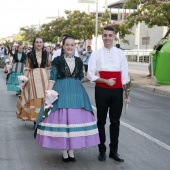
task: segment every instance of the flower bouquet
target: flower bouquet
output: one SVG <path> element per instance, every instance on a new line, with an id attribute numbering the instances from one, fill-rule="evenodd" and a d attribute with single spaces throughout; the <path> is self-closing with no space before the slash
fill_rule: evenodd
<path id="1" fill-rule="evenodd" d="M 9 59 L 6 59 L 5 62 L 5 64 L 8 64 L 10 62 Z"/>
<path id="2" fill-rule="evenodd" d="M 9 65 L 9 59 L 6 59 L 4 63 L 3 62 L 4 69 L 4 73 L 8 73 L 8 70 L 6 66 Z"/>
<path id="3" fill-rule="evenodd" d="M 18 86 L 22 91 L 22 89 L 25 85 L 27 83 L 28 79 L 26 76 L 22 75 L 20 76 L 18 76 L 19 86 Z"/>
<path id="4" fill-rule="evenodd" d="M 59 95 L 56 91 L 52 90 L 47 90 L 46 93 L 45 101 L 44 106 L 45 104 L 44 109 L 44 113 L 42 117 L 43 119 L 48 116 L 51 112 L 51 107 L 52 109 L 53 105 L 52 103 L 58 99 L 58 95 Z"/>
<path id="5" fill-rule="evenodd" d="M 125 95 L 125 112 L 126 114 L 126 110 L 127 110 L 130 103 L 130 96 L 129 98 L 131 84 L 131 76 L 129 80 L 126 84 Z"/>
<path id="6" fill-rule="evenodd" d="M 6 64 L 7 73 L 9 74 L 11 72 L 12 66 L 10 64 Z"/>

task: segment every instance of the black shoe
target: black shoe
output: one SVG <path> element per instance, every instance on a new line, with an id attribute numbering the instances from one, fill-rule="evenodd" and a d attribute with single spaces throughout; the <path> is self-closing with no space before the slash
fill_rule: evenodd
<path id="1" fill-rule="evenodd" d="M 74 162 L 76 161 L 75 157 L 70 157 L 69 155 L 69 161 Z"/>
<path id="2" fill-rule="evenodd" d="M 105 153 L 99 153 L 98 160 L 101 161 L 106 161 L 106 157 Z"/>
<path id="3" fill-rule="evenodd" d="M 120 155 L 117 153 L 111 153 L 110 152 L 109 157 L 114 159 L 116 161 L 120 162 L 124 162 L 124 159 L 120 158 Z"/>
<path id="4" fill-rule="evenodd" d="M 69 162 L 69 156 L 68 158 L 64 158 L 62 155 L 62 158 L 63 162 Z"/>
<path id="5" fill-rule="evenodd" d="M 16 96 L 17 96 L 21 93 L 18 92 L 16 92 Z"/>

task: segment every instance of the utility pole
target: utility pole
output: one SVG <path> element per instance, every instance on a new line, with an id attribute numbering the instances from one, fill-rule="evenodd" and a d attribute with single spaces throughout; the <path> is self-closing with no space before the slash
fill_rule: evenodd
<path id="1" fill-rule="evenodd" d="M 96 0 L 96 22 L 95 35 L 95 50 L 97 50 L 97 44 L 98 30 L 98 0 Z"/>

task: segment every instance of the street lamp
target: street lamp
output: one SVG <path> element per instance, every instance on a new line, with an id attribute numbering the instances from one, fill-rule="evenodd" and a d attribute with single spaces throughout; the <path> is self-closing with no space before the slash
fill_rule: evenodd
<path id="1" fill-rule="evenodd" d="M 98 0 L 96 0 L 96 20 L 95 33 L 95 38 L 96 36 L 95 41 L 95 50 L 97 50 L 97 43 L 98 29 Z"/>

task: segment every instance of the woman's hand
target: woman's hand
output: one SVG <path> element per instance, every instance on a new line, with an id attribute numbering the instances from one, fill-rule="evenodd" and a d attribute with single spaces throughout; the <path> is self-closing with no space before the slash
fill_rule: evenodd
<path id="1" fill-rule="evenodd" d="M 90 81 L 89 80 L 86 75 L 81 81 L 83 83 Z"/>

